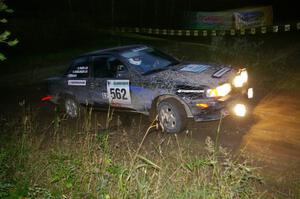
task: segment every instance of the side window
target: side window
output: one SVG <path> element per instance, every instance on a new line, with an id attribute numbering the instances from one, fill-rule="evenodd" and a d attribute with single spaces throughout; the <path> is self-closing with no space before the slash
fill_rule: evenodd
<path id="1" fill-rule="evenodd" d="M 74 78 L 85 78 L 89 77 L 89 70 L 88 57 L 82 57 L 74 60 L 71 64 L 69 71 L 67 73 L 67 77 Z"/>
<path id="2" fill-rule="evenodd" d="M 126 70 L 124 64 L 123 64 L 117 59 L 112 57 L 108 57 L 101 56 L 97 57 L 94 57 L 93 60 L 94 73 L 94 77 L 103 78 L 117 77 L 116 76 L 117 72 L 120 71 Z"/>
<path id="3" fill-rule="evenodd" d="M 115 58 L 111 58 L 110 60 L 109 58 L 109 62 L 110 68 L 114 73 L 127 71 L 127 70 L 124 64 L 119 60 Z"/>

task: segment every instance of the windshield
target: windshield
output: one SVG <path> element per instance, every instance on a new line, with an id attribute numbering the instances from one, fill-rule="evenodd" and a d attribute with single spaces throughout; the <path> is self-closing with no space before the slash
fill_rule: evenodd
<path id="1" fill-rule="evenodd" d="M 153 72 L 158 71 L 164 70 L 171 66 L 175 65 L 179 63 L 176 59 L 158 50 L 151 48 L 147 47 L 143 47 L 141 48 L 133 49 L 129 51 L 125 52 L 121 54 L 124 58 L 126 58 L 130 65 L 131 65 L 141 72 L 143 74 L 148 74 Z"/>

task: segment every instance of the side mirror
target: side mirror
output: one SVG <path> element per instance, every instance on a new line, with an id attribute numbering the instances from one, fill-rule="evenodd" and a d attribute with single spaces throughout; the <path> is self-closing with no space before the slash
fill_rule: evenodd
<path id="1" fill-rule="evenodd" d="M 117 65 L 117 72 L 125 71 L 125 66 L 123 65 Z"/>

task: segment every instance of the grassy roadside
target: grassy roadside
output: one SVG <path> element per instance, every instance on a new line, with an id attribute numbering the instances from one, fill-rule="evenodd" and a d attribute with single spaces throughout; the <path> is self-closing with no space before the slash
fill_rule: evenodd
<path id="1" fill-rule="evenodd" d="M 299 182 L 282 181 L 278 184 L 278 179 L 263 175 L 263 171 L 255 166 L 255 159 L 242 152 L 232 154 L 229 150 L 218 145 L 219 130 L 216 131 L 216 140 L 207 137 L 204 144 L 193 148 L 193 140 L 188 139 L 188 134 L 178 137 L 174 135 L 165 135 L 156 131 L 154 125 L 145 130 L 139 121 L 134 122 L 134 128 L 130 129 L 121 126 L 117 115 L 112 112 L 106 116 L 104 115 L 92 114 L 92 110 L 85 110 L 79 119 L 70 121 L 57 111 L 51 121 L 40 118 L 37 108 L 33 109 L 23 102 L 19 105 L 20 113 L 9 119 L 1 117 L 0 128 L 0 198 L 7 198 L 160 198 L 299 198 Z"/>
<path id="2" fill-rule="evenodd" d="M 261 179 L 258 175 L 256 169 L 252 167 L 248 159 L 243 156 L 234 157 L 225 149 L 217 145 L 208 137 L 205 143 L 205 153 L 201 154 L 190 152 L 188 144 L 174 136 L 168 136 L 155 140 L 151 148 L 144 148 L 143 142 L 152 128 L 147 129 L 139 139 L 139 145 L 125 138 L 129 132 L 119 130 L 107 129 L 99 130 L 99 124 L 91 117 L 91 112 L 87 111 L 79 121 L 74 121 L 71 125 L 67 123 L 62 115 L 56 115 L 54 120 L 43 126 L 37 123 L 34 113 L 22 103 L 22 114 L 13 122 L 1 121 L 1 139 L 0 162 L 1 167 L 0 186 L 0 198 L 18 198 L 22 197 L 29 198 L 262 198 L 266 196 Z M 118 139 L 114 138 L 114 134 L 118 134 Z"/>

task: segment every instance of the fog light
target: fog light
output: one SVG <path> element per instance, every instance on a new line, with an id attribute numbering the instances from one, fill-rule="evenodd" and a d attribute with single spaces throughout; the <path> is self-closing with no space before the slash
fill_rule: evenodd
<path id="1" fill-rule="evenodd" d="M 233 110 L 236 116 L 243 117 L 246 115 L 246 109 L 245 105 L 241 104 L 237 104 L 235 105 Z"/>

